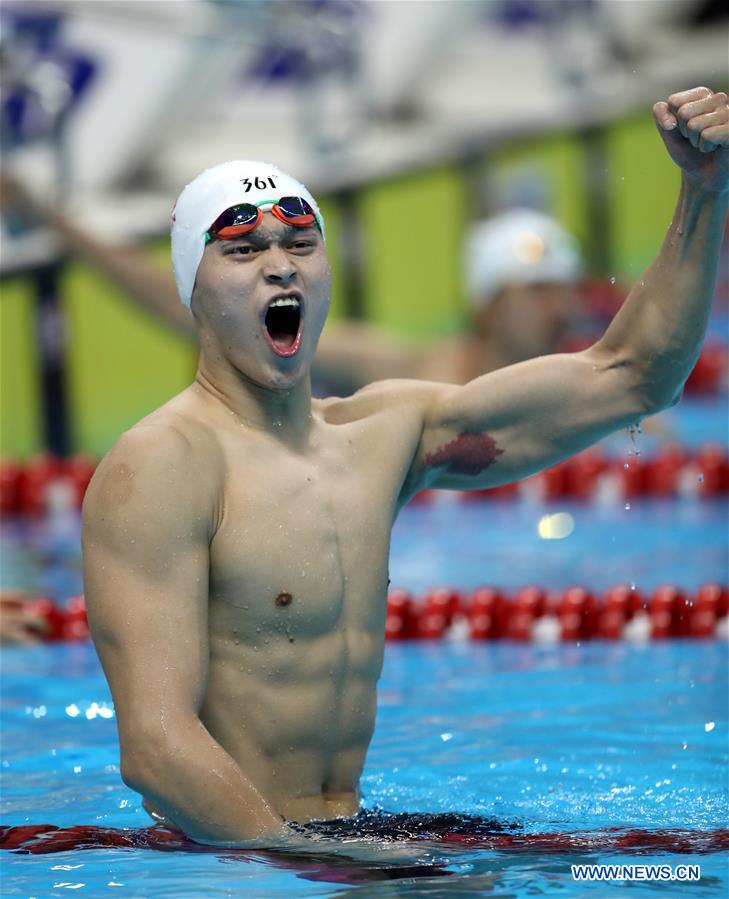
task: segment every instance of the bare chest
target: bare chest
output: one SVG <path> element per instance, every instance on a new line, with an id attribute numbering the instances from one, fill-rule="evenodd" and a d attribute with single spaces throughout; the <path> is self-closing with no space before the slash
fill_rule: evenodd
<path id="1" fill-rule="evenodd" d="M 338 629 L 379 630 L 387 581 L 387 562 L 393 501 L 391 488 L 384 481 L 374 482 L 352 454 L 331 451 L 312 458 L 297 458 L 274 450 L 248 453 L 239 466 L 231 459 L 224 497 L 225 514 L 211 545 L 210 564 L 211 611 L 221 633 L 257 640 L 268 638 L 285 643 L 302 639 L 311 640 Z"/>

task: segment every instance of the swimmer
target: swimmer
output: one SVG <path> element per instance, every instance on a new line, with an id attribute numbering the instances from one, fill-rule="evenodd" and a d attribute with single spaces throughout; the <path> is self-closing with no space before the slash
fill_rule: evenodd
<path id="1" fill-rule="evenodd" d="M 729 108 L 726 95 L 698 88 L 673 95 L 652 108 L 659 133 L 683 177 L 676 212 L 660 251 L 598 342 L 584 352 L 540 357 L 479 377 L 463 386 L 410 380 L 376 382 L 348 398 L 311 399 L 310 370 L 329 304 L 330 279 L 324 224 L 308 190 L 270 165 L 233 161 L 208 170 L 186 187 L 175 205 L 172 228 L 173 265 L 181 299 L 189 306 L 199 335 L 200 361 L 194 383 L 122 435 L 95 471 L 83 508 L 84 581 L 90 628 L 115 701 L 124 782 L 143 796 L 145 808 L 201 844 L 285 846 L 311 821 L 352 817 L 360 810 L 359 781 L 375 723 L 376 687 L 383 661 L 390 530 L 399 510 L 421 488 L 480 489 L 507 483 L 559 462 L 619 428 L 676 403 L 701 346 L 712 297 L 729 192 Z"/>
<path id="2" fill-rule="evenodd" d="M 464 384 L 482 374 L 535 357 L 556 352 L 569 335 L 577 307 L 576 282 L 581 273 L 581 258 L 577 240 L 549 215 L 529 209 L 512 209 L 471 225 L 467 238 L 464 264 L 469 305 L 467 329 L 463 333 L 422 344 L 407 342 L 376 326 L 352 322 L 341 322 L 323 332 L 315 362 L 314 375 L 345 393 L 387 377 L 409 377 Z"/>
<path id="3" fill-rule="evenodd" d="M 420 378 L 463 384 L 482 374 L 504 366 L 556 351 L 568 335 L 576 306 L 575 282 L 582 270 L 577 240 L 552 218 L 535 210 L 519 209 L 505 212 L 471 226 L 467 242 L 465 264 L 470 304 L 468 328 L 463 334 L 424 344 L 409 342 L 376 325 L 348 320 L 326 324 L 312 366 L 312 379 L 345 394 L 382 378 Z M 164 320 L 175 332 L 196 338 L 195 324 L 180 302 L 174 278 L 153 265 L 139 249 L 110 245 L 34 197 L 7 173 L 0 175 L 0 203 L 32 225 L 39 221 L 49 225 L 68 249 L 104 273 L 139 306 Z"/>
<path id="4" fill-rule="evenodd" d="M 26 645 L 40 643 L 48 633 L 49 627 L 47 620 L 30 604 L 31 597 L 23 591 L 12 589 L 0 590 L 0 644 L 19 644 Z"/>

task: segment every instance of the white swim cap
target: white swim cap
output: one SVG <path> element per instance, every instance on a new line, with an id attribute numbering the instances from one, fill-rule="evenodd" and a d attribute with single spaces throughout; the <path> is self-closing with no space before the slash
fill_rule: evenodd
<path id="1" fill-rule="evenodd" d="M 467 286 L 472 307 L 477 308 L 487 304 L 507 283 L 572 282 L 579 276 L 581 268 L 580 252 L 577 240 L 555 220 L 543 213 L 528 209 L 513 209 L 473 225 L 467 238 L 466 255 Z"/>
<path id="2" fill-rule="evenodd" d="M 318 205 L 310 193 L 302 184 L 272 165 L 260 161 L 236 160 L 223 163 L 206 170 L 185 187 L 178 198 L 172 213 L 171 239 L 173 268 L 179 294 L 183 303 L 189 308 L 197 271 L 205 248 L 205 233 L 220 214 L 230 207 L 247 202 L 259 205 L 269 202 L 274 205 L 283 196 L 298 196 L 304 198 L 314 210 L 323 235 L 324 226 Z"/>

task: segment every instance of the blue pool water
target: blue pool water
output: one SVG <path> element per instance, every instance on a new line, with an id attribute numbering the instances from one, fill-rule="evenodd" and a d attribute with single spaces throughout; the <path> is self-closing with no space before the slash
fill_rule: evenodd
<path id="1" fill-rule="evenodd" d="M 613 827 L 716 829 L 727 823 L 727 647 L 721 643 L 684 641 L 638 646 L 599 643 L 550 647 L 498 644 L 401 644 L 388 647 L 381 686 L 377 728 L 362 781 L 366 805 L 396 811 L 473 813 L 520 825 L 526 833 L 604 830 Z M 636 856 L 608 851 L 557 853 L 427 846 L 419 849 L 421 865 L 445 864 L 438 874 L 377 882 L 372 871 L 356 863 L 333 872 L 326 864 L 282 866 L 259 856 L 236 858 L 225 852 L 201 855 L 111 848 L 42 855 L 3 854 L 3 895 L 51 897 L 69 894 L 154 897 L 336 895 L 358 891 L 364 896 L 419 895 L 602 895 L 615 885 L 574 885 L 569 866 L 577 862 L 636 861 Z M 2 819 L 6 823 L 92 824 L 134 829 L 149 824 L 136 796 L 120 783 L 115 725 L 108 690 L 90 645 L 64 645 L 4 652 L 3 679 Z M 687 896 L 726 896 L 728 862 L 722 853 L 691 855 L 651 852 L 638 860 L 701 864 L 700 884 L 664 884 L 661 888 Z M 622 891 L 631 894 L 651 887 L 638 883 Z"/>
<path id="2" fill-rule="evenodd" d="M 339 864 L 258 854 L 164 852 L 138 848 L 102 848 L 36 855 L 2 852 L 2 895 L 48 897 L 69 895 L 147 897 L 247 896 L 451 896 L 604 895 L 617 889 L 632 897 L 659 890 L 682 896 L 725 896 L 729 888 L 726 853 L 683 854 L 654 850 L 643 856 L 599 848 L 610 828 L 635 828 L 652 833 L 676 830 L 715 831 L 729 822 L 727 645 L 718 641 L 666 641 L 643 645 L 592 643 L 550 646 L 500 643 L 389 644 L 380 687 L 377 728 L 362 780 L 365 807 L 398 812 L 458 812 L 493 818 L 527 834 L 597 833 L 594 850 L 501 849 L 413 843 L 419 876 L 382 850 L 382 862 Z M 391 573 L 393 585 L 420 592 L 440 584 L 465 590 L 488 583 L 513 588 L 532 583 L 553 589 L 581 583 L 595 590 L 630 581 L 646 591 L 668 581 L 688 589 L 729 578 L 729 512 L 723 500 L 688 499 L 661 501 L 638 499 L 626 510 L 622 503 L 595 505 L 517 501 L 464 504 L 447 501 L 404 509 L 393 534 Z M 91 645 L 56 645 L 2 651 L 2 765 L 2 824 L 92 825 L 136 830 L 150 824 L 135 795 L 121 784 L 114 713 L 106 683 Z M 61 599 L 82 590 L 77 520 L 73 517 L 53 525 L 4 525 L 2 583 Z M 573 883 L 570 864 L 637 861 L 701 864 L 701 883 Z M 536 527 L 544 514 L 571 514 L 574 530 L 563 540 L 542 540 Z"/>
<path id="3" fill-rule="evenodd" d="M 468 590 L 488 584 L 514 588 L 534 583 L 554 590 L 580 584 L 599 591 L 616 584 L 635 582 L 638 588 L 648 591 L 663 583 L 671 582 L 690 590 L 708 581 L 725 582 L 729 579 L 729 506 L 724 498 L 671 500 L 636 499 L 627 511 L 620 502 L 599 506 L 576 502 L 536 503 L 523 501 L 461 502 L 457 493 L 449 493 L 429 506 L 407 506 L 400 514 L 393 532 L 390 571 L 393 586 L 421 593 L 439 585 Z M 16 587 L 60 601 L 83 591 L 78 522 L 76 518 L 56 533 L 43 524 L 8 524 L 2 527 L 3 559 L 0 587 Z M 538 522 L 546 515 L 565 512 L 572 516 L 574 529 L 567 539 L 545 540 L 539 537 Z"/>

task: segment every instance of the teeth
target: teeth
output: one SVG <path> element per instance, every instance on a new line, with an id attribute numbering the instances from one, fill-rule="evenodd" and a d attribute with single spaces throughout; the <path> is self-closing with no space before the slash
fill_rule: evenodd
<path id="1" fill-rule="evenodd" d="M 300 305 L 300 301 L 296 298 L 291 297 L 289 298 L 280 298 L 273 301 L 269 304 L 269 308 L 294 307 L 298 309 Z"/>

